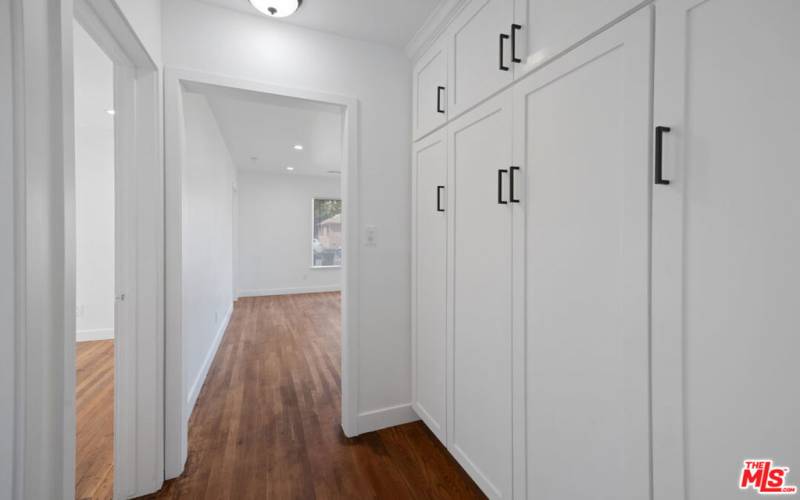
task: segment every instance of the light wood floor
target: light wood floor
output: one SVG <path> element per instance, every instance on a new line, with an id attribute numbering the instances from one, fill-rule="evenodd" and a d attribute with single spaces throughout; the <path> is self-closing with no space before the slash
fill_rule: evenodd
<path id="1" fill-rule="evenodd" d="M 111 499 L 113 495 L 114 387 L 114 344 L 112 340 L 77 342 L 76 351 L 77 379 L 76 384 L 76 482 L 75 495 L 76 499 Z"/>
<path id="2" fill-rule="evenodd" d="M 185 473 L 180 478 L 167 482 L 162 490 L 149 498 L 218 499 L 415 498 L 484 498 L 477 487 L 420 421 L 347 440 L 340 426 L 340 297 L 338 293 L 242 298 L 237 302 L 230 325 L 211 368 L 190 421 L 189 452 Z"/>

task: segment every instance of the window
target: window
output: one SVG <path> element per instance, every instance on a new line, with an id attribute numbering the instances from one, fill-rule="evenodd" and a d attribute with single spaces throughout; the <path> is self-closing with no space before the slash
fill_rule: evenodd
<path id="1" fill-rule="evenodd" d="M 312 267 L 339 267 L 342 263 L 342 222 L 341 199 L 312 199 L 313 208 L 312 253 Z"/>

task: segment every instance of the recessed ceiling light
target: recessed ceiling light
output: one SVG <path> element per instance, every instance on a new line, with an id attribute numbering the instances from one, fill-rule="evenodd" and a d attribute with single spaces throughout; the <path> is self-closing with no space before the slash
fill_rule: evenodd
<path id="1" fill-rule="evenodd" d="M 294 169 L 295 168 L 291 166 L 287 166 L 286 169 L 288 171 L 293 171 Z"/>
<path id="2" fill-rule="evenodd" d="M 303 145 L 299 144 L 297 144 L 293 146 L 294 149 L 299 151 L 304 149 Z"/>
<path id="3" fill-rule="evenodd" d="M 115 110 L 113 109 L 107 109 L 106 112 L 109 115 L 115 115 Z"/>
<path id="4" fill-rule="evenodd" d="M 250 0 L 250 2 L 254 8 L 266 15 L 273 17 L 286 17 L 294 13 L 300 6 L 303 0 Z"/>

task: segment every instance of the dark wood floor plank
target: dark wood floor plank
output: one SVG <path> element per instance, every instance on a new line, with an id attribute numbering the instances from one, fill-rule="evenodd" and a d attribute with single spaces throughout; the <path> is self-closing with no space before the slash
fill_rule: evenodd
<path id="1" fill-rule="evenodd" d="M 341 382 L 340 369 L 340 296 L 338 292 L 240 299 L 190 419 L 189 456 L 183 476 L 167 482 L 159 493 L 147 497 L 155 499 L 386 499 L 459 499 L 484 498 L 479 489 L 420 421 L 349 439 L 343 434 L 340 423 Z"/>

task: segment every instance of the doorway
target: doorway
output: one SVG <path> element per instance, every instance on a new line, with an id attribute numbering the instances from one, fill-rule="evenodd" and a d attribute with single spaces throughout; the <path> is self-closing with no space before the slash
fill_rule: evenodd
<path id="1" fill-rule="evenodd" d="M 66 296 L 75 314 L 75 326 L 65 362 L 75 370 L 65 381 L 65 390 L 74 393 L 74 408 L 68 408 L 67 429 L 74 428 L 75 447 L 64 461 L 75 472 L 71 487 L 77 498 L 129 498 L 158 490 L 163 482 L 163 203 L 163 163 L 161 152 L 158 69 L 112 0 L 77 0 L 74 5 L 73 80 L 74 151 L 73 190 L 66 198 L 73 241 L 66 261 L 75 266 L 69 274 L 72 291 Z"/>
<path id="2" fill-rule="evenodd" d="M 357 101 L 349 98 L 232 79 L 190 71 L 169 69 L 165 71 L 167 262 L 166 404 L 165 451 L 167 479 L 181 475 L 188 456 L 189 420 L 205 381 L 213 379 L 213 370 L 227 370 L 212 363 L 221 343 L 229 353 L 234 339 L 259 340 L 235 332 L 240 321 L 264 321 L 255 311 L 285 305 L 284 313 L 316 305 L 334 319 L 336 351 L 330 362 L 341 366 L 341 393 L 336 391 L 335 416 L 347 436 L 357 435 L 357 322 L 358 182 L 356 160 Z M 234 175 L 219 174 L 217 190 L 211 183 L 204 189 L 195 169 L 207 158 L 218 158 L 207 134 L 188 130 L 204 120 L 206 115 L 220 131 L 228 128 L 240 130 L 225 141 Z M 294 130 L 320 131 L 332 120 L 337 131 L 330 142 L 340 152 L 335 165 L 313 165 L 312 156 L 324 150 L 302 138 L 285 136 L 292 120 L 303 114 L 318 114 L 318 120 Z M 211 232 L 203 240 L 196 237 L 212 225 L 218 227 L 212 233 L 224 239 L 237 235 L 235 243 L 225 246 L 224 252 L 236 250 L 237 257 L 224 266 L 236 270 L 235 279 L 224 274 L 211 279 L 204 278 L 211 260 L 199 257 L 214 245 Z M 246 296 L 228 309 L 224 298 L 210 308 L 196 306 L 204 302 L 199 282 L 219 283 L 218 290 L 229 290 L 227 278 L 236 284 L 231 302 Z M 203 201 L 223 196 L 221 203 L 204 218 Z M 193 353 L 197 332 L 207 330 L 204 349 Z M 284 210 L 264 206 L 265 200 L 275 201 L 282 196 Z M 237 127 L 218 124 L 245 117 Z M 289 233 L 295 234 L 284 246 L 265 243 L 279 243 Z M 217 193 L 200 196 L 191 194 L 197 189 Z M 258 120 L 272 116 L 275 128 Z M 222 338 L 228 327 L 235 339 Z M 237 200 L 231 214 L 226 213 L 233 204 L 227 197 Z M 217 225 L 218 216 L 227 221 L 227 226 Z M 208 221 L 202 228 L 191 219 Z M 294 265 L 294 256 L 300 259 L 296 273 Z M 271 109 L 264 114 L 257 111 L 262 107 Z"/>
<path id="3" fill-rule="evenodd" d="M 107 499 L 113 496 L 114 433 L 115 299 L 115 255 L 116 237 L 114 125 L 114 63 L 78 22 L 73 22 L 75 141 L 76 305 L 76 443 L 75 498 Z"/>

